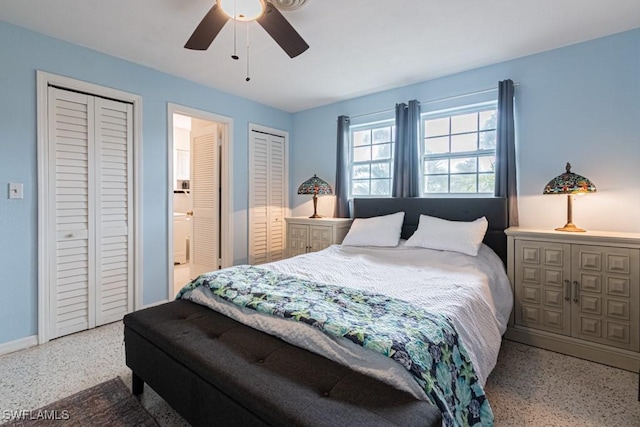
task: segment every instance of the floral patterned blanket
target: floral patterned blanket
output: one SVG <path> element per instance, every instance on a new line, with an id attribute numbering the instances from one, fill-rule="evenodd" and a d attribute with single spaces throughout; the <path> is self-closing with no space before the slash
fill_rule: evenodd
<path id="1" fill-rule="evenodd" d="M 175 299 L 181 299 L 185 294 L 199 286 L 206 286 L 217 296 L 234 304 L 267 314 L 306 323 L 331 335 L 345 338 L 357 344 L 395 360 L 409 371 L 431 400 L 441 410 L 445 426 L 493 426 L 493 413 L 468 356 L 450 320 L 445 316 L 428 312 L 405 301 L 378 294 L 311 281 L 252 266 L 242 265 L 201 275 L 183 288 Z"/>

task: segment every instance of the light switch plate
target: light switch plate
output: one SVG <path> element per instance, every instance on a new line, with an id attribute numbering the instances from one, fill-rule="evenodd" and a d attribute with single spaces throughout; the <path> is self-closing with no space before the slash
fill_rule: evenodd
<path id="1" fill-rule="evenodd" d="M 23 184 L 21 183 L 9 183 L 9 198 L 12 199 L 23 199 L 24 195 L 23 194 Z"/>

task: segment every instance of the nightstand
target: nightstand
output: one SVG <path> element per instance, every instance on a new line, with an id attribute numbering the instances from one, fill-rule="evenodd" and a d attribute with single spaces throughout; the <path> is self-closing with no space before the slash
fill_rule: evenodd
<path id="1" fill-rule="evenodd" d="M 640 233 L 601 232 L 597 231 L 575 232 L 524 229 L 515 227 L 505 231 L 508 237 L 508 273 L 514 292 L 514 308 L 505 337 L 523 343 L 636 372 L 640 371 Z"/>
<path id="2" fill-rule="evenodd" d="M 285 218 L 287 226 L 287 244 L 289 257 L 311 252 L 319 251 L 333 244 L 340 244 L 346 235 L 352 223 L 352 219 L 346 218 L 319 218 L 297 217 Z"/>

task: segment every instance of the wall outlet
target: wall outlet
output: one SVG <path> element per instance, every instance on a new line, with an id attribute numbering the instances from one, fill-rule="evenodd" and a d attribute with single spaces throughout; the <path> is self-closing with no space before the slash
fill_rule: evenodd
<path id="1" fill-rule="evenodd" d="M 23 194 L 23 183 L 9 183 L 9 198 L 12 199 L 23 199 L 24 195 Z"/>

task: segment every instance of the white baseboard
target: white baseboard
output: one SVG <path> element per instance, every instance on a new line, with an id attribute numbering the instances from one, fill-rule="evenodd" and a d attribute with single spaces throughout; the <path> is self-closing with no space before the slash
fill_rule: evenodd
<path id="1" fill-rule="evenodd" d="M 37 335 L 33 335 L 13 341 L 8 342 L 0 344 L 0 355 L 2 355 L 14 352 L 21 350 L 38 345 L 38 339 Z"/>

